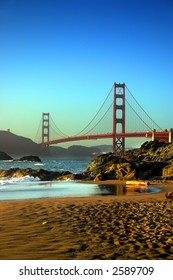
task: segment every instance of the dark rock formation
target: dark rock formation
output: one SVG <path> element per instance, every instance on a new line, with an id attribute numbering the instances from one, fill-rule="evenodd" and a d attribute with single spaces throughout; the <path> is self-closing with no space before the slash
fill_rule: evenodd
<path id="1" fill-rule="evenodd" d="M 41 162 L 41 159 L 37 156 L 30 155 L 28 156 L 24 156 L 19 159 L 13 161 L 22 161 L 37 162 Z"/>
<path id="2" fill-rule="evenodd" d="M 65 173 L 67 174 L 63 173 L 65 174 L 58 176 L 58 180 L 64 180 L 62 181 L 71 180 L 73 181 L 74 180 L 83 180 L 87 179 L 85 175 L 83 174 L 79 174 Z"/>
<path id="3" fill-rule="evenodd" d="M 131 150 L 123 152 L 115 153 L 116 154 L 110 153 L 101 155 L 92 160 L 84 172 L 85 175 L 89 176 L 93 180 L 107 180 L 111 179 L 130 180 L 138 179 L 143 180 L 165 179 L 173 180 L 173 144 L 168 144 L 156 140 L 154 141 L 146 142 L 138 149 Z"/>
<path id="4" fill-rule="evenodd" d="M 43 169 L 39 169 L 35 170 L 30 168 L 23 169 L 17 168 L 10 168 L 12 169 L 4 170 L 0 170 L 0 177 L 12 178 L 10 177 L 20 178 L 28 175 L 34 177 L 34 178 L 38 178 L 43 181 L 47 181 L 58 180 L 58 178 L 72 173 L 68 172 L 68 171 L 57 172 L 59 171 L 48 171 Z"/>
<path id="5" fill-rule="evenodd" d="M 12 160 L 12 157 L 7 154 L 4 152 L 0 151 L 0 160 Z"/>

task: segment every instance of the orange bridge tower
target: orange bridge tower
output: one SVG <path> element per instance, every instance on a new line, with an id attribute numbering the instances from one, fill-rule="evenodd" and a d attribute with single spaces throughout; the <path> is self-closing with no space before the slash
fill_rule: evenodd
<path id="1" fill-rule="evenodd" d="M 49 118 L 50 114 L 48 113 L 43 113 L 42 116 L 42 144 L 43 146 L 45 142 L 49 142 Z"/>
<path id="2" fill-rule="evenodd" d="M 117 133 L 125 133 L 125 83 L 121 84 L 118 84 L 114 83 L 114 93 L 113 112 L 113 133 L 112 131 L 113 136 L 112 151 L 114 153 L 120 151 L 124 151 L 125 149 L 125 137 L 117 137 Z"/>

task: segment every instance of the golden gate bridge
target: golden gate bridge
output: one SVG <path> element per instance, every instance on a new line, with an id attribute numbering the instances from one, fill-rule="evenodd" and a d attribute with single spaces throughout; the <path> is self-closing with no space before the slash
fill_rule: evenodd
<path id="1" fill-rule="evenodd" d="M 60 130 L 51 117 L 49 113 L 42 113 L 42 137 L 41 144 L 43 147 L 47 146 L 61 143 L 81 140 L 112 139 L 112 152 L 125 151 L 125 138 L 136 138 L 141 137 L 150 138 L 153 140 L 158 139 L 159 141 L 172 142 L 173 136 L 173 132 L 172 128 L 168 131 L 167 129 L 163 130 L 146 112 L 133 95 L 124 83 L 114 83 L 106 98 L 101 106 L 95 115 L 87 125 L 78 133 L 72 136 L 69 136 Z M 58 136 L 54 139 L 50 139 L 50 135 L 51 129 Z M 136 120 L 139 120 L 140 125 L 137 129 Z M 126 95 L 127 92 L 132 101 L 130 102 Z M 106 133 L 101 131 L 103 129 L 108 131 Z M 133 131 L 135 126 L 135 131 Z"/>

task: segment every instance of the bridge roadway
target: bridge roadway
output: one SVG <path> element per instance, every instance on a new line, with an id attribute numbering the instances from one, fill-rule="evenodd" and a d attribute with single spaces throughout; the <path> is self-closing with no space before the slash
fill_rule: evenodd
<path id="1" fill-rule="evenodd" d="M 132 132 L 118 133 L 116 134 L 116 138 L 144 138 L 142 137 L 148 138 L 152 138 L 152 140 L 156 139 L 161 140 L 168 142 L 169 138 L 169 132 L 167 131 L 164 131 L 160 132 Z M 112 133 L 108 133 L 106 134 L 98 134 L 90 135 L 76 136 L 72 136 L 64 138 L 57 139 L 55 140 L 51 140 L 47 142 L 42 143 L 43 146 L 51 145 L 56 144 L 67 142 L 82 140 L 95 140 L 100 139 L 113 138 L 113 134 Z"/>

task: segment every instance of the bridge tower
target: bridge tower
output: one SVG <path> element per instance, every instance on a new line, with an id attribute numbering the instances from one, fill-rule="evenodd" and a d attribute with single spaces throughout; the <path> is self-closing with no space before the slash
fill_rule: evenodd
<path id="1" fill-rule="evenodd" d="M 123 137 L 116 137 L 117 133 L 125 133 L 125 83 L 121 84 L 118 84 L 114 83 L 114 94 L 113 113 L 113 135 L 112 152 L 114 153 L 120 151 L 124 151 L 125 149 L 125 138 Z"/>
<path id="2" fill-rule="evenodd" d="M 48 113 L 43 113 L 42 116 L 42 146 L 44 143 L 49 141 L 49 118 L 50 114 Z"/>

